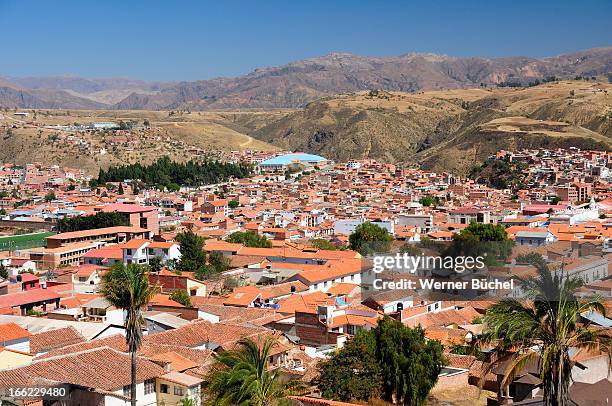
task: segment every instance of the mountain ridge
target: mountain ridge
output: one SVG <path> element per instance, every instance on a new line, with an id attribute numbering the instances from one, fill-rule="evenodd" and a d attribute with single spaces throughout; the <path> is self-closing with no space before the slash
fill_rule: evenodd
<path id="1" fill-rule="evenodd" d="M 257 68 L 247 74 L 231 78 L 220 77 L 204 80 L 169 82 L 149 82 L 126 78 L 90 79 L 71 76 L 56 76 L 17 78 L 0 78 L 0 91 L 8 87 L 5 82 L 13 83 L 21 88 L 25 96 L 21 102 L 14 96 L 0 96 L 0 107 L 50 108 L 50 104 L 58 108 L 88 108 L 127 110 L 215 110 L 289 108 L 301 107 L 321 97 L 341 93 L 375 89 L 390 91 L 414 92 L 428 90 L 468 88 L 482 85 L 493 86 L 503 82 L 522 84 L 552 76 L 571 79 L 575 76 L 598 76 L 612 73 L 612 47 L 602 47 L 542 58 L 515 56 L 495 58 L 473 57 L 457 57 L 432 53 L 407 53 L 396 56 L 363 56 L 346 52 L 334 52 L 277 66 Z M 61 103 L 51 103 L 47 97 L 37 97 L 36 90 L 66 92 L 60 96 Z"/>

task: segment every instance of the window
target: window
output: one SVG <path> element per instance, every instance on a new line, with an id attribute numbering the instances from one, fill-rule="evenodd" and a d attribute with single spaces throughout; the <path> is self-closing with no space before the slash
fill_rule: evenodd
<path id="1" fill-rule="evenodd" d="M 123 396 L 128 397 L 132 396 L 131 395 L 131 385 L 126 385 L 124 386 L 123 387 Z"/>
<path id="2" fill-rule="evenodd" d="M 165 394 L 169 393 L 169 388 L 167 384 L 160 384 L 160 393 L 165 393 Z"/>
<path id="3" fill-rule="evenodd" d="M 128 255 L 132 255 L 132 250 L 130 249 L 126 249 L 126 254 Z"/>
<path id="4" fill-rule="evenodd" d="M 184 391 L 183 387 L 178 386 L 174 386 L 174 395 L 178 396 L 182 396 L 184 395 Z"/>
<path id="5" fill-rule="evenodd" d="M 144 381 L 144 393 L 147 394 L 153 393 L 155 390 L 155 379 L 149 379 Z"/>

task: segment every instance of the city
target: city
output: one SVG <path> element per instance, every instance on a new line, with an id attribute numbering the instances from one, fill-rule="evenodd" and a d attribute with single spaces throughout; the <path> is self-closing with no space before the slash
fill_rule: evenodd
<path id="1" fill-rule="evenodd" d="M 0 0 L 2 63 L 0 70 L 0 406 L 609 406 L 612 397 L 612 9 L 610 0 L 560 1 L 350 1 L 98 1 Z"/>

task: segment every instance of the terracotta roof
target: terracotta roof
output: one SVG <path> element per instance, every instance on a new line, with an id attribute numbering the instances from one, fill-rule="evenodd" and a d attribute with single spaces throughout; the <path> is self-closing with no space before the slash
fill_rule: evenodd
<path id="1" fill-rule="evenodd" d="M 163 353 L 157 353 L 147 359 L 149 359 L 155 362 L 166 364 L 168 364 L 171 370 L 181 372 L 198 366 L 198 364 L 181 355 L 174 351 L 170 351 Z"/>
<path id="2" fill-rule="evenodd" d="M 201 384 L 203 380 L 190 375 L 185 374 L 180 372 L 173 371 L 166 374 L 160 377 L 160 379 L 166 380 L 182 386 L 189 387 L 195 386 Z"/>
<path id="3" fill-rule="evenodd" d="M 32 336 L 27 330 L 21 327 L 15 323 L 5 323 L 0 325 L 0 344 L 4 344 L 4 343 L 25 338 Z"/>
<path id="4" fill-rule="evenodd" d="M 115 391 L 131 383 L 130 362 L 130 355 L 105 347 L 61 356 L 47 358 L 23 367 L 10 370 L 0 371 L 0 386 L 19 380 L 29 377 L 43 378 L 76 385 L 108 391 Z M 163 368 L 150 361 L 140 358 L 137 362 L 137 369 L 136 374 L 138 382 L 157 377 L 164 373 Z"/>
<path id="5" fill-rule="evenodd" d="M 170 344 L 181 345 L 189 347 L 197 347 L 207 343 L 214 343 L 224 346 L 236 342 L 242 338 L 256 336 L 267 330 L 262 328 L 247 327 L 223 323 L 213 324 L 204 320 L 199 320 L 178 328 L 147 336 L 143 339 L 145 343 L 160 344 Z"/>
<path id="6" fill-rule="evenodd" d="M 54 291 L 49 289 L 35 289 L 16 293 L 11 293 L 4 295 L 0 295 L 0 308 L 13 307 L 45 301 L 49 301 L 61 298 L 61 295 Z"/>
<path id="7" fill-rule="evenodd" d="M 85 341 L 85 338 L 76 330 L 72 326 L 53 330 L 49 330 L 34 334 L 30 338 L 30 351 L 34 354 L 45 352 L 55 349 L 78 343 Z"/>

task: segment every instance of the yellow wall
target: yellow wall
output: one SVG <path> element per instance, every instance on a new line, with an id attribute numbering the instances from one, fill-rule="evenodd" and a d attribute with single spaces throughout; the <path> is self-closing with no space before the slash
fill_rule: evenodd
<path id="1" fill-rule="evenodd" d="M 0 352 L 0 370 L 5 369 L 13 368 L 29 364 L 34 356 L 18 352 L 14 352 L 10 350 L 6 350 L 2 349 Z"/>

